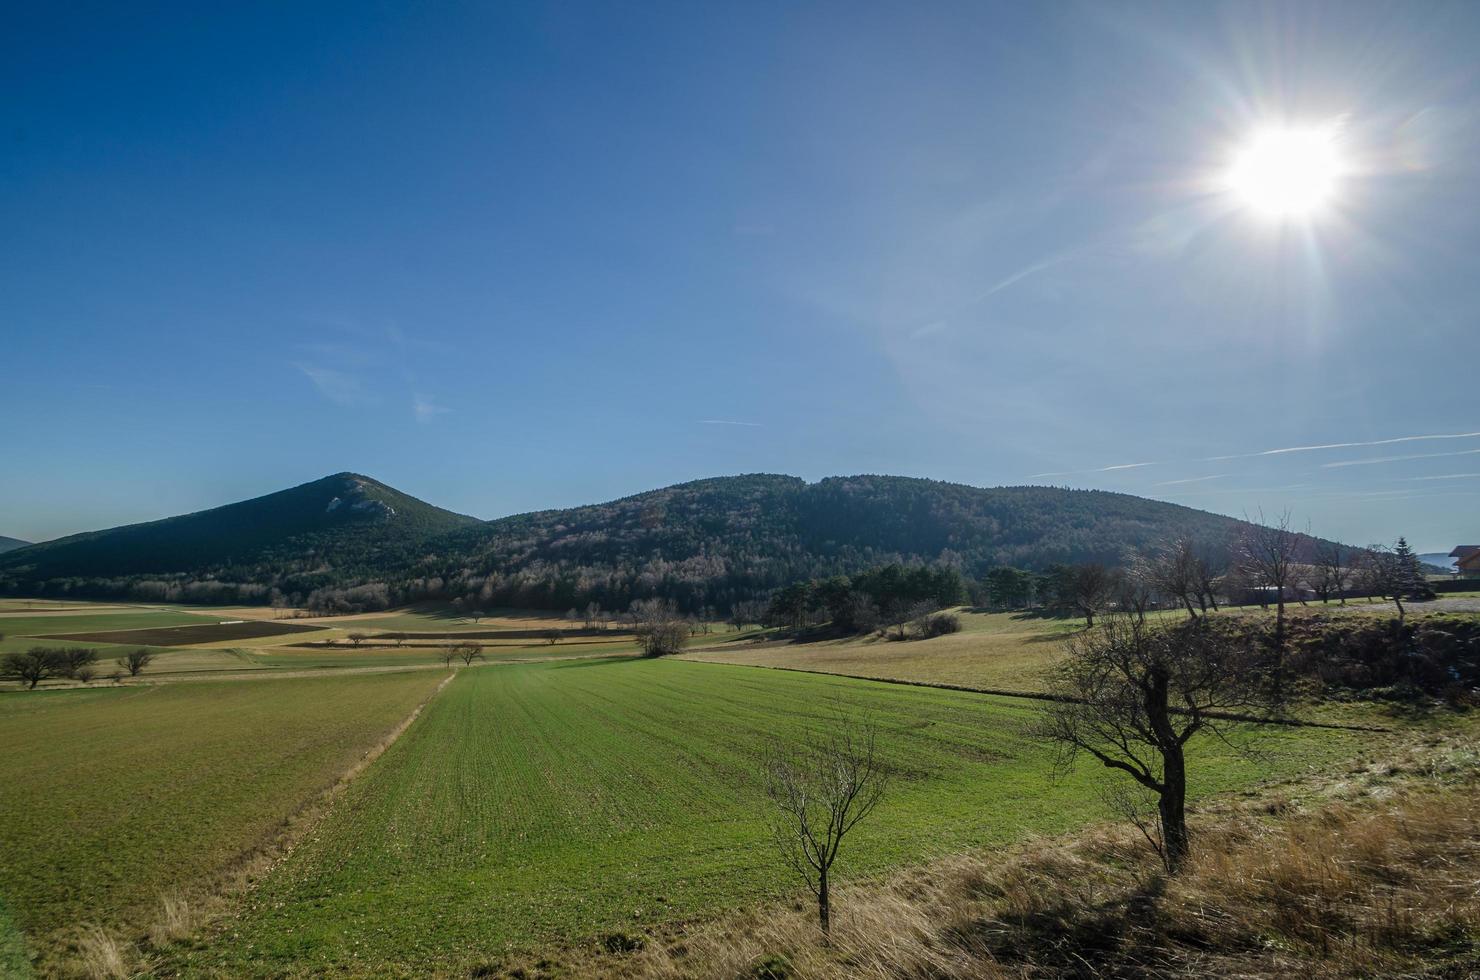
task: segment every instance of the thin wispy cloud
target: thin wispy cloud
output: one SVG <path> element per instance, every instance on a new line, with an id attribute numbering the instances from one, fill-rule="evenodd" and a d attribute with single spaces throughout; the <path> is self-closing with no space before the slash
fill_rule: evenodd
<path id="1" fill-rule="evenodd" d="M 718 425 L 748 427 L 763 427 L 758 423 L 732 420 L 716 419 L 699 419 L 697 424 L 710 425 Z"/>
<path id="2" fill-rule="evenodd" d="M 1115 464 L 1093 469 L 1069 471 L 1046 472 L 1030 475 L 1030 479 L 1061 476 L 1079 475 L 1127 470 L 1164 464 L 1153 462 Z"/>
<path id="3" fill-rule="evenodd" d="M 1032 276 L 1070 260 L 1078 254 L 1076 249 L 1054 254 L 1020 269 L 995 282 L 984 290 L 953 308 L 946 316 L 934 319 L 915 329 L 909 335 L 912 340 L 919 340 L 946 328 L 951 317 L 957 316 L 997 294 Z"/>
<path id="4" fill-rule="evenodd" d="M 1480 432 L 1414 435 L 1367 441 L 1347 442 L 1279 448 L 1250 453 L 1208 457 L 1203 461 L 1222 461 L 1337 449 L 1370 447 L 1418 441 L 1475 438 L 1480 437 Z"/>
<path id="5" fill-rule="evenodd" d="M 1229 474 L 1218 474 L 1205 476 L 1164 481 L 1152 485 L 1157 487 L 1200 483 L 1225 478 Z"/>
<path id="6" fill-rule="evenodd" d="M 1310 490 L 1313 486 L 1310 482 L 1271 487 L 1241 488 L 1202 488 L 1190 490 L 1181 490 L 1169 492 L 1167 496 L 1198 496 L 1283 493 Z"/>
<path id="7" fill-rule="evenodd" d="M 1415 477 L 1407 478 L 1411 481 L 1433 481 L 1463 479 L 1480 479 L 1480 472 L 1471 472 L 1469 473 L 1462 473 Z"/>
<path id="8" fill-rule="evenodd" d="M 1389 445 L 1420 441 L 1480 438 L 1480 432 L 1411 435 L 1375 440 L 1345 442 L 1276 448 L 1259 451 L 1175 461 L 1120 464 L 1096 468 L 1031 474 L 1028 479 L 1096 474 L 1152 466 L 1200 463 L 1282 456 L 1307 452 Z M 1324 464 L 1327 468 L 1341 466 L 1480 453 L 1480 450 L 1466 450 L 1453 453 L 1420 454 L 1388 457 Z M 1157 486 L 1173 485 L 1176 481 L 1168 481 Z"/>
<path id="9" fill-rule="evenodd" d="M 357 377 L 338 370 L 313 364 L 295 363 L 292 365 L 307 377 L 321 396 L 332 403 L 342 406 L 349 406 L 364 403 L 367 399 L 367 393 L 363 384 Z"/>
<path id="10" fill-rule="evenodd" d="M 1326 469 L 1365 465 L 1370 465 L 1413 460 L 1460 456 L 1480 454 L 1480 449 L 1473 449 L 1450 452 L 1400 455 L 1396 456 L 1367 458 L 1363 459 L 1341 461 L 1322 464 L 1322 468 Z"/>
<path id="11" fill-rule="evenodd" d="M 428 396 L 417 394 L 413 398 L 412 410 L 415 420 L 422 424 L 428 424 L 440 415 L 449 413 L 452 409 L 439 405 Z"/>

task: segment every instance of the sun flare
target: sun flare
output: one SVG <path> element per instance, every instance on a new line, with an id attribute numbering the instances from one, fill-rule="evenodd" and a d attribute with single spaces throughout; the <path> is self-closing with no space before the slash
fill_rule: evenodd
<path id="1" fill-rule="evenodd" d="M 1250 207 L 1274 217 L 1297 217 L 1313 214 L 1332 199 L 1344 169 L 1334 133 L 1331 129 L 1270 129 L 1258 133 L 1238 152 L 1226 178 L 1228 189 Z"/>

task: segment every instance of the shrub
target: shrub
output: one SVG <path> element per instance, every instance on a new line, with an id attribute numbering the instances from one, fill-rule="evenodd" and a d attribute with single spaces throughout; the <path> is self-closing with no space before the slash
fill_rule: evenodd
<path id="1" fill-rule="evenodd" d="M 960 617 L 956 613 L 941 612 L 917 619 L 912 624 L 912 632 L 917 639 L 928 639 L 958 632 L 962 629 Z"/>

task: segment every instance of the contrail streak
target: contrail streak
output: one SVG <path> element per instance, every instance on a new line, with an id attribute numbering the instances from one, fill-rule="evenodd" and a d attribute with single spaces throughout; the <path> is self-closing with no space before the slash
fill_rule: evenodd
<path id="1" fill-rule="evenodd" d="M 1369 465 L 1400 461 L 1480 454 L 1480 449 L 1474 449 L 1451 452 L 1403 455 L 1399 456 L 1381 457 L 1343 461 L 1322 464 L 1322 468 L 1337 468 L 1362 465 Z"/>

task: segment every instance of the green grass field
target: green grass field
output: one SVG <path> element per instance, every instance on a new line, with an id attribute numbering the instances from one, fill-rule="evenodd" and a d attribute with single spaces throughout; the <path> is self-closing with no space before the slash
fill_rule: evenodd
<path id="1" fill-rule="evenodd" d="M 205 880 L 272 836 L 293 812 L 350 767 L 426 698 L 446 674 L 430 671 L 247 683 L 239 682 L 60 691 L 0 696 L 0 855 L 0 903 L 39 950 L 56 950 L 78 922 L 112 925 L 147 923 L 164 892 Z"/>
<path id="2" fill-rule="evenodd" d="M 610 660 L 493 667 L 462 672 L 385 755 L 350 787 L 315 833 L 263 882 L 224 933 L 174 949 L 170 968 L 240 975 L 314 974 L 411 975 L 458 973 L 517 949 L 712 913 L 797 889 L 770 849 L 757 766 L 773 739 L 797 742 L 827 723 L 834 700 L 875 719 L 896 783 L 885 805 L 852 841 L 842 864 L 850 877 L 967 848 L 1062 831 L 1102 815 L 1085 771 L 1054 783 L 1046 751 L 1021 733 L 1039 707 L 1028 701 L 684 661 Z M 1351 734 L 1287 729 L 1264 738 L 1265 757 L 1256 764 L 1214 741 L 1197 746 L 1193 784 L 1200 795 L 1324 764 L 1357 748 Z"/>

